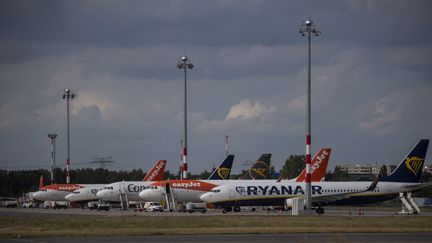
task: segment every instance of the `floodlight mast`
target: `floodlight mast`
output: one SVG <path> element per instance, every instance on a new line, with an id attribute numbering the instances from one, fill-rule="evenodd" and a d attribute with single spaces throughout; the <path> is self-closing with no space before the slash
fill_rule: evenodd
<path id="1" fill-rule="evenodd" d="M 182 175 L 182 179 L 187 179 L 188 168 L 187 161 L 187 157 L 188 153 L 187 148 L 187 69 L 192 69 L 194 66 L 190 60 L 187 56 L 182 56 L 178 62 L 177 65 L 178 69 L 183 69 L 184 71 L 184 134 L 183 143 L 184 141 L 183 148 L 183 156 Z"/>
<path id="2" fill-rule="evenodd" d="M 69 112 L 69 102 L 70 100 L 75 98 L 75 95 L 70 89 L 66 88 L 65 90 L 64 88 L 64 93 L 62 97 L 62 99 L 65 99 L 67 104 L 67 151 L 66 170 L 66 183 L 69 184 L 70 184 L 70 131 Z"/>
<path id="3" fill-rule="evenodd" d="M 305 160 L 306 168 L 306 210 L 310 211 L 312 207 L 311 190 L 311 34 L 318 36 L 321 32 L 314 27 L 313 20 L 307 19 L 302 21 L 302 25 L 300 29 L 299 33 L 303 36 L 307 35 L 308 41 L 308 63 L 307 86 L 307 123 L 306 146 L 306 156 Z"/>

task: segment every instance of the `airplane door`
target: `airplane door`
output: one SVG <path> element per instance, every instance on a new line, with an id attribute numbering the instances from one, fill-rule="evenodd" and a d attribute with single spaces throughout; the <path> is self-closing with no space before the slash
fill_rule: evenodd
<path id="1" fill-rule="evenodd" d="M 119 186 L 120 193 L 122 194 L 126 193 L 126 187 L 124 183 L 120 183 Z"/>
<path id="2" fill-rule="evenodd" d="M 167 195 L 171 194 L 171 190 L 169 182 L 168 184 L 167 182 L 165 188 L 165 192 Z"/>
<path id="3" fill-rule="evenodd" d="M 229 191 L 229 196 L 230 198 L 234 198 L 235 196 L 235 188 L 232 186 L 230 186 Z"/>

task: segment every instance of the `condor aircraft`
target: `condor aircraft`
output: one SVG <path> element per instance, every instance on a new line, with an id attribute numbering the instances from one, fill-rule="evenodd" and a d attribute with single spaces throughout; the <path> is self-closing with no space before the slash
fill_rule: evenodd
<path id="1" fill-rule="evenodd" d="M 139 196 L 146 201 L 163 201 L 168 193 L 171 194 L 176 202 L 202 202 L 200 198 L 201 195 L 217 186 L 221 185 L 237 183 L 244 183 L 253 181 L 270 183 L 271 182 L 275 182 L 275 180 L 252 180 L 221 180 L 217 181 L 207 180 L 175 180 L 154 182 L 151 187 L 140 192 Z M 324 179 L 331 150 L 330 148 L 322 148 L 312 160 L 312 181 L 320 181 Z M 259 159 L 246 174 L 243 178 L 252 178 L 266 175 L 268 166 L 263 165 L 270 165 L 270 154 L 263 154 Z M 305 181 L 305 168 L 297 178 L 288 181 Z"/>
<path id="2" fill-rule="evenodd" d="M 93 200 L 98 200 L 92 194 L 106 186 L 106 184 L 54 184 L 40 187 L 39 191 L 33 193 L 32 197 L 39 201 L 63 201 L 67 200 L 71 202 L 81 202 Z M 159 160 L 149 172 L 143 180 L 159 180 L 163 179 L 163 175 L 165 168 L 166 160 Z"/>
<path id="3" fill-rule="evenodd" d="M 355 182 L 351 181 L 337 182 L 317 182 L 312 184 L 312 204 L 318 207 L 316 212 L 321 213 L 325 212 L 320 206 L 332 204 L 340 204 L 347 205 L 373 203 L 392 199 L 399 196 L 399 192 L 410 192 L 431 184 L 428 183 L 424 184 L 419 183 L 428 146 L 429 140 L 423 138 L 400 163 L 393 173 L 373 182 Z M 241 206 L 282 206 L 291 204 L 293 198 L 305 198 L 304 183 L 294 182 L 272 182 L 250 181 L 239 181 L 229 185 L 222 185 L 214 188 L 200 197 L 204 202 L 211 203 L 219 207 L 234 207 L 238 209 Z"/>
<path id="4" fill-rule="evenodd" d="M 69 194 L 65 197 L 69 202 L 82 203 L 88 202 L 91 201 L 97 201 L 98 199 L 96 195 L 98 191 L 104 189 L 107 185 L 108 184 L 105 184 L 96 186 L 90 186 L 83 188 L 78 189 Z M 158 181 L 163 179 L 163 177 L 165 170 L 167 160 L 159 160 L 150 170 L 143 179 L 143 181 Z"/>
<path id="5" fill-rule="evenodd" d="M 121 202 L 126 199 L 126 204 L 130 201 L 143 201 L 139 196 L 139 192 L 147 188 L 150 188 L 154 182 L 144 181 L 125 181 L 113 183 L 106 185 L 104 189 L 100 190 L 96 195 L 98 199 L 105 201 L 114 202 Z M 220 179 L 224 179 L 225 177 L 229 177 L 232 165 L 234 159 L 234 155 L 228 155 L 222 162 L 218 167 L 214 173 L 208 178 L 211 180 Z M 123 199 L 124 195 L 125 199 Z"/>

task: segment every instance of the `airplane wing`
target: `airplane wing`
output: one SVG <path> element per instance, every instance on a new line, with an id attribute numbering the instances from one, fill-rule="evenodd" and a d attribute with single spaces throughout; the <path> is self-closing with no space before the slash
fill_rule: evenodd
<path id="1" fill-rule="evenodd" d="M 325 203 L 339 200 L 351 197 L 353 195 L 361 193 L 375 190 L 379 180 L 379 177 L 376 177 L 369 187 L 365 190 L 357 192 L 347 192 L 323 195 L 321 195 L 313 196 L 312 199 L 313 202 L 325 202 Z"/>
<path id="2" fill-rule="evenodd" d="M 421 183 L 413 185 L 409 185 L 403 187 L 408 191 L 418 190 L 423 188 L 425 187 L 432 186 L 432 182 L 428 182 L 424 183 Z"/>

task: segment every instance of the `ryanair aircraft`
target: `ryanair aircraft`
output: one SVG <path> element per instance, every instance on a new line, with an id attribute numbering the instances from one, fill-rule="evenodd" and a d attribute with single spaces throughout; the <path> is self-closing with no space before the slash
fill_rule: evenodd
<path id="1" fill-rule="evenodd" d="M 428 146 L 429 139 L 422 139 L 418 143 L 402 161 L 391 175 L 380 178 L 374 181 L 364 182 L 345 181 L 331 182 L 317 182 L 312 184 L 312 204 L 318 206 L 317 211 L 324 212 L 321 206 L 326 205 L 353 205 L 379 202 L 392 199 L 398 197 L 400 192 L 409 192 L 417 190 L 425 186 L 429 185 L 429 183 L 419 183 Z M 279 206 L 292 205 L 292 198 L 305 198 L 305 183 L 293 182 L 238 181 L 231 184 L 222 185 L 214 188 L 200 197 L 202 201 L 213 204 L 218 207 L 233 207 L 238 210 L 240 206 Z"/>
<path id="2" fill-rule="evenodd" d="M 277 181 L 273 179 L 272 180 L 266 179 L 267 177 L 271 154 L 262 154 L 256 162 L 251 167 L 242 178 L 248 178 L 250 179 L 234 180 L 228 180 L 229 177 L 225 177 L 226 180 L 174 180 L 155 182 L 151 185 L 155 186 L 141 191 L 139 195 L 144 201 L 161 201 L 165 200 L 167 194 L 171 194 L 176 202 L 202 202 L 200 198 L 201 195 L 211 190 L 217 186 L 242 182 L 258 181 L 261 183 L 269 183 Z M 331 150 L 330 148 L 322 148 L 312 160 L 312 181 L 320 181 L 324 179 Z M 306 172 L 304 169 L 297 178 L 288 181 L 304 181 Z M 212 174 L 216 174 L 217 170 Z"/>

